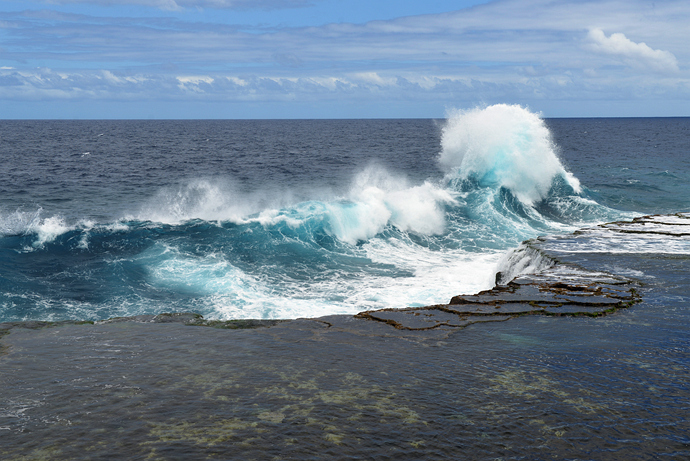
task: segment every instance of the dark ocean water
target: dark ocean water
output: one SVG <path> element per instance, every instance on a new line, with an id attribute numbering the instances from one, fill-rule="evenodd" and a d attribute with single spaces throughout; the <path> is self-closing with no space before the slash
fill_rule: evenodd
<path id="1" fill-rule="evenodd" d="M 506 253 L 528 238 L 569 233 L 579 228 L 650 213 L 671 213 L 690 209 L 690 119 L 542 119 L 520 107 L 500 105 L 451 115 L 447 120 L 144 121 L 0 121 L 0 321 L 86 319 L 192 310 L 210 318 L 293 318 L 357 312 L 367 309 L 446 303 L 451 296 L 491 288 Z"/>

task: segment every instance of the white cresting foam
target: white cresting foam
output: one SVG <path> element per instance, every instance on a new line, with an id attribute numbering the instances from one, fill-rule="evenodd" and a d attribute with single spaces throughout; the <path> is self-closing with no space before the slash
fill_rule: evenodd
<path id="1" fill-rule="evenodd" d="M 339 240 L 351 244 L 371 239 L 384 230 L 387 225 L 393 225 L 403 232 L 412 232 L 424 235 L 436 235 L 444 233 L 446 225 L 445 205 L 456 203 L 450 192 L 427 182 L 420 185 L 410 186 L 405 178 L 396 177 L 381 168 L 369 167 L 355 177 L 346 200 L 327 203 L 329 229 Z"/>
<path id="2" fill-rule="evenodd" d="M 73 229 L 73 227 L 67 225 L 62 217 L 58 216 L 54 216 L 52 217 L 38 220 L 31 224 L 27 230 L 27 232 L 35 233 L 37 238 L 32 245 L 36 248 L 41 247 L 46 243 L 52 242 L 59 236 Z"/>
<path id="3" fill-rule="evenodd" d="M 410 231 L 426 235 L 437 235 L 444 232 L 446 223 L 444 205 L 455 203 L 450 192 L 428 182 L 411 187 L 405 178 L 393 176 L 382 168 L 370 167 L 355 176 L 349 191 L 345 196 L 314 200 L 290 204 L 291 195 L 288 191 L 281 199 L 269 200 L 269 193 L 240 194 L 228 187 L 206 180 L 198 180 L 178 189 L 164 189 L 140 210 L 135 219 L 170 224 L 179 224 L 194 219 L 200 219 L 212 222 L 226 221 L 241 224 L 258 223 L 266 227 L 283 223 L 293 228 L 298 228 L 310 221 L 317 224 L 323 223 L 326 231 L 341 241 L 352 245 L 371 239 L 391 224 L 403 231 Z"/>
<path id="4" fill-rule="evenodd" d="M 564 169 L 558 158 L 548 129 L 539 116 L 517 105 L 498 104 L 484 108 L 477 108 L 465 111 L 457 110 L 450 114 L 443 130 L 442 141 L 442 150 L 439 157 L 440 164 L 450 170 L 448 176 L 464 178 L 475 177 L 482 187 L 507 188 L 524 204 L 531 205 L 546 197 L 556 176 L 561 175 L 576 193 L 580 192 L 579 181 Z"/>

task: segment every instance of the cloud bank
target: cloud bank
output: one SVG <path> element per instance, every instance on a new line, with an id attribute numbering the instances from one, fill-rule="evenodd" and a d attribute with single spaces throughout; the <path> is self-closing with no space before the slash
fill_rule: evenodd
<path id="1" fill-rule="evenodd" d="M 666 101 L 690 102 L 689 47 L 690 4 L 685 1 L 605 0 L 594 3 L 565 0 L 501 0 L 467 9 L 358 24 L 336 23 L 310 27 L 285 27 L 278 24 L 244 25 L 218 20 L 211 14 L 187 20 L 184 14 L 106 17 L 45 9 L 0 14 L 0 102 L 40 101 L 61 104 L 70 101 L 150 101 L 253 104 L 297 102 L 318 109 L 340 104 L 391 109 L 376 116 L 414 116 L 417 107 L 434 107 L 438 117 L 449 107 L 501 102 L 525 104 L 537 110 L 555 106 L 606 106 L 616 101 L 663 107 Z M 177 6 L 241 5 L 227 0 L 178 0 Z M 266 1 L 266 5 L 300 6 L 303 1 Z M 160 5 L 156 0 L 131 0 L 140 4 Z M 12 116 L 0 107 L 0 117 Z"/>

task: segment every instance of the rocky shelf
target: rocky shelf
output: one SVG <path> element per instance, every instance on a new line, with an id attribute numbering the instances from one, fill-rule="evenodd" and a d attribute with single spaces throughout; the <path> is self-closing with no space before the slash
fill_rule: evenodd
<path id="1" fill-rule="evenodd" d="M 607 314 L 634 304 L 639 298 L 634 281 L 604 274 L 589 275 L 574 270 L 570 272 L 557 268 L 537 274 L 521 276 L 505 285 L 470 296 L 457 296 L 452 298 L 448 304 L 406 309 L 387 309 L 358 313 L 356 317 L 387 323 L 398 329 L 411 330 L 423 330 L 441 327 L 462 327 L 478 322 L 506 320 L 517 316 L 535 314 L 557 316 L 588 316 L 595 317 Z"/>
<path id="2" fill-rule="evenodd" d="M 504 284 L 500 282 L 507 276 L 499 272 L 496 277 L 497 285 L 492 289 L 474 295 L 453 297 L 449 303 L 423 307 L 366 311 L 355 315 L 359 318 L 386 323 L 400 330 L 428 330 L 442 327 L 457 328 L 479 322 L 500 321 L 524 315 L 575 316 L 598 317 L 632 305 L 640 300 L 638 288 L 639 282 L 628 277 L 587 269 L 571 262 L 559 252 L 560 237 L 534 239 L 526 242 L 515 252 L 520 256 L 513 258 L 525 265 L 524 259 L 540 259 L 545 262 L 545 268 L 537 273 L 520 275 Z M 690 213 L 679 213 L 671 215 L 654 215 L 639 217 L 629 221 L 613 222 L 578 231 L 567 237 L 570 245 L 575 238 L 581 251 L 596 250 L 604 241 L 607 247 L 617 244 L 630 251 L 630 244 L 639 246 L 639 251 L 646 251 L 670 245 L 668 239 L 680 238 L 690 236 Z"/>

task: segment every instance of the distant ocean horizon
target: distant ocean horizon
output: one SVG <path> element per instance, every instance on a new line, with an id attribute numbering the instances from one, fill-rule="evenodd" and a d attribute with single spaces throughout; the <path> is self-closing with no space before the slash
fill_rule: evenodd
<path id="1" fill-rule="evenodd" d="M 245 120 L 2 120 L 0 129 L 0 322 L 26 320 L 102 320 L 110 317 L 192 311 L 211 319 L 296 318 L 445 303 L 454 295 L 475 293 L 493 287 L 498 271 L 512 275 L 541 269 L 537 262 L 510 268 L 508 255 L 525 240 L 540 236 L 565 235 L 587 226 L 649 214 L 687 211 L 690 207 L 689 118 L 543 118 L 519 106 L 497 105 L 452 113 L 445 119 Z"/>

